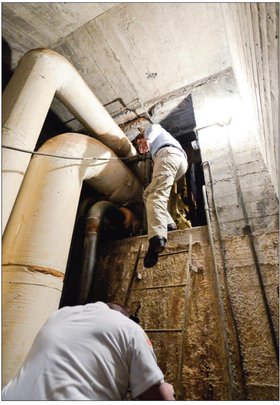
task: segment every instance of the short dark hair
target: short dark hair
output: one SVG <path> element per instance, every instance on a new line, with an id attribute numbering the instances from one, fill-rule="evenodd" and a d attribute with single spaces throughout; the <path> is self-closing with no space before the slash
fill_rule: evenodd
<path id="1" fill-rule="evenodd" d="M 134 147 L 137 147 L 137 140 L 143 138 L 144 138 L 144 133 L 138 133 L 136 137 L 133 139 L 132 143 Z"/>
<path id="2" fill-rule="evenodd" d="M 128 316 L 129 316 L 129 315 L 126 309 L 120 305 L 116 303 L 111 302 L 107 302 L 107 306 L 108 305 L 110 309 L 115 310 L 122 313 L 123 315 Z"/>

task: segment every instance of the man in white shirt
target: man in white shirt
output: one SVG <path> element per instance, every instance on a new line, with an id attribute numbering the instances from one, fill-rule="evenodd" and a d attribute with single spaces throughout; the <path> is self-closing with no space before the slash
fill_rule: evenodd
<path id="1" fill-rule="evenodd" d="M 173 184 L 181 178 L 186 173 L 188 166 L 187 157 L 179 142 L 159 124 L 154 124 L 147 128 L 139 127 L 140 134 L 136 138 L 136 142 L 140 153 L 146 153 L 150 150 L 154 164 L 153 173 L 151 182 L 144 192 L 143 196 L 147 214 L 148 231 L 149 247 L 144 259 L 144 266 L 148 268 L 155 266 L 158 261 L 158 254 L 164 250 L 167 240 L 167 231 L 176 229 L 176 225 L 173 220 L 168 211 L 168 202 Z"/>
<path id="2" fill-rule="evenodd" d="M 157 364 L 151 343 L 142 328 L 126 316 L 126 312 L 118 305 L 98 302 L 97 303 L 71 307 L 65 307 L 53 313 L 49 319 L 37 334 L 29 353 L 17 375 L 9 382 L 2 392 L 2 400 L 123 400 L 130 386 L 132 397 L 147 400 L 169 400 L 174 399 L 172 386 L 164 381 L 164 377 Z"/>

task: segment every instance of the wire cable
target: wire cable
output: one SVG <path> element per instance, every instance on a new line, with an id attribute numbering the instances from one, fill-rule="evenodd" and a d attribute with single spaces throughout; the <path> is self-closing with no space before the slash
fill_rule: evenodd
<path id="1" fill-rule="evenodd" d="M 87 160 L 108 161 L 121 160 L 126 162 L 130 160 L 137 160 L 142 161 L 140 160 L 145 160 L 148 158 L 147 156 L 139 155 L 134 156 L 130 157 L 113 157 L 109 158 L 93 157 L 78 157 L 64 156 L 34 151 L 27 150 L 15 147 L 4 145 L 2 145 L 2 148 L 8 149 L 30 154 L 56 158 L 72 160 L 83 160 L 81 161 Z"/>

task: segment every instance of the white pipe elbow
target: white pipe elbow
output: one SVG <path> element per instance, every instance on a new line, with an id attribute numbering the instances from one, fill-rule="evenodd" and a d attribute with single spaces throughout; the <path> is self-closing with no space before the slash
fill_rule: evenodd
<path id="1" fill-rule="evenodd" d="M 135 149 L 124 133 L 101 104 L 73 66 L 63 57 L 54 51 L 47 49 L 35 49 L 26 53 L 20 61 L 16 70 L 5 90 L 3 96 L 3 145 L 13 147 L 22 148 L 33 151 L 52 101 L 55 95 L 63 102 L 80 122 L 98 139 L 115 152 L 118 156 L 129 157 L 137 154 Z M 2 216 L 2 225 L 4 231 L 28 165 L 31 156 L 4 149 L 2 156 L 2 167 L 3 171 L 2 182 L 4 200 Z"/>

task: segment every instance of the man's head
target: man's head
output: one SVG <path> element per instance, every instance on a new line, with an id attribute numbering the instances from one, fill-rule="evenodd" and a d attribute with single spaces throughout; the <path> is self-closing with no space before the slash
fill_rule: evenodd
<path id="1" fill-rule="evenodd" d="M 120 312 L 124 315 L 127 316 L 129 316 L 128 312 L 121 306 L 118 304 L 110 302 L 108 302 L 107 305 L 108 305 L 110 309 Z"/>
<path id="2" fill-rule="evenodd" d="M 143 132 L 139 132 L 132 142 L 133 146 L 138 149 L 139 144 L 140 144 L 142 139 L 144 139 L 144 130 Z"/>

